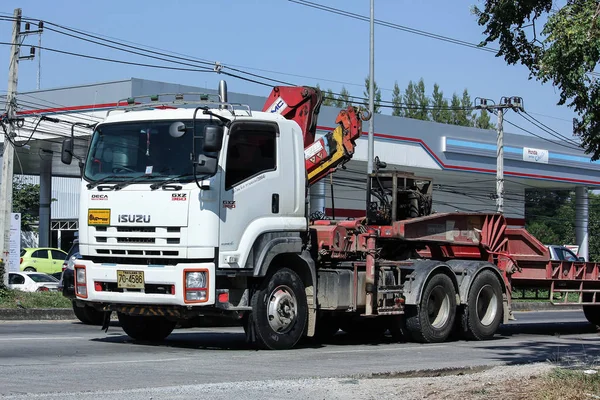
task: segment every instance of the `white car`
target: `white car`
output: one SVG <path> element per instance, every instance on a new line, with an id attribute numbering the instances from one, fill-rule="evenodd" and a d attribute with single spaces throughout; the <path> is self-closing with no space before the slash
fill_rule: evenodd
<path id="1" fill-rule="evenodd" d="M 8 286 L 10 289 L 14 289 L 29 292 L 58 291 L 59 280 L 47 274 L 35 272 L 9 272 L 9 282 Z"/>

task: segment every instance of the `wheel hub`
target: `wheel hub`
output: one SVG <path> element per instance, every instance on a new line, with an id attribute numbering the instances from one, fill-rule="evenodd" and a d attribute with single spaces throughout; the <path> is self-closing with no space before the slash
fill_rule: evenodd
<path id="1" fill-rule="evenodd" d="M 427 303 L 427 308 L 430 324 L 435 328 L 443 327 L 447 322 L 450 317 L 450 300 L 443 287 L 438 286 L 432 290 Z"/>
<path id="2" fill-rule="evenodd" d="M 290 330 L 293 326 L 295 322 L 297 314 L 297 302 L 294 293 L 289 287 L 283 285 L 275 288 L 269 296 L 267 311 L 268 322 L 270 326 L 275 332 L 284 333 Z"/>
<path id="3" fill-rule="evenodd" d="M 478 293 L 476 303 L 476 308 L 477 316 L 482 325 L 487 326 L 491 324 L 494 320 L 498 312 L 498 308 L 497 304 L 498 300 L 496 294 L 493 289 L 490 285 L 484 285 Z"/>

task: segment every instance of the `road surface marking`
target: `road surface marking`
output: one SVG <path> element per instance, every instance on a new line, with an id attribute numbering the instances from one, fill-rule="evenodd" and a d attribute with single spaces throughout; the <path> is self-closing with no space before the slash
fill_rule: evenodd
<path id="1" fill-rule="evenodd" d="M 66 340 L 85 339 L 85 337 L 74 337 L 70 336 L 52 337 L 45 337 L 42 336 L 38 337 L 27 337 L 5 338 L 0 338 L 0 341 L 17 341 L 38 340 L 42 341 L 53 340 Z"/>

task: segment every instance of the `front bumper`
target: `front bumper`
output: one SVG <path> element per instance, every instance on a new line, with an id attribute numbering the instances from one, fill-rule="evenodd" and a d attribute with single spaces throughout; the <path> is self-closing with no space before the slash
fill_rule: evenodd
<path id="1" fill-rule="evenodd" d="M 84 260 L 78 260 L 74 268 L 84 268 L 86 277 L 85 282 L 85 296 L 78 292 L 77 299 L 87 302 L 110 304 L 182 306 L 207 306 L 215 304 L 215 263 L 180 263 L 176 265 L 157 266 L 121 264 L 99 264 Z M 206 271 L 206 300 L 190 302 L 185 300 L 185 272 L 190 270 L 195 271 Z M 122 289 L 117 286 L 117 274 L 118 270 L 127 271 L 144 271 L 144 289 Z"/>

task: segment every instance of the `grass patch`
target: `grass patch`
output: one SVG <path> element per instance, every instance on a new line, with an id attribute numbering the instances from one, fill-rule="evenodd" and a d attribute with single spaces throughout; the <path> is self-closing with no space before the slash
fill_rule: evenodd
<path id="1" fill-rule="evenodd" d="M 66 298 L 59 292 L 26 292 L 8 289 L 0 289 L 0 308 L 16 309 L 17 308 L 71 308 L 71 304 L 70 300 Z"/>
<path id="2" fill-rule="evenodd" d="M 586 399 L 596 399 L 600 398 L 600 372 L 593 374 L 586 374 L 581 370 L 572 370 L 561 368 L 557 368 L 552 371 L 539 382 L 540 385 L 533 398 L 541 400 Z"/>

